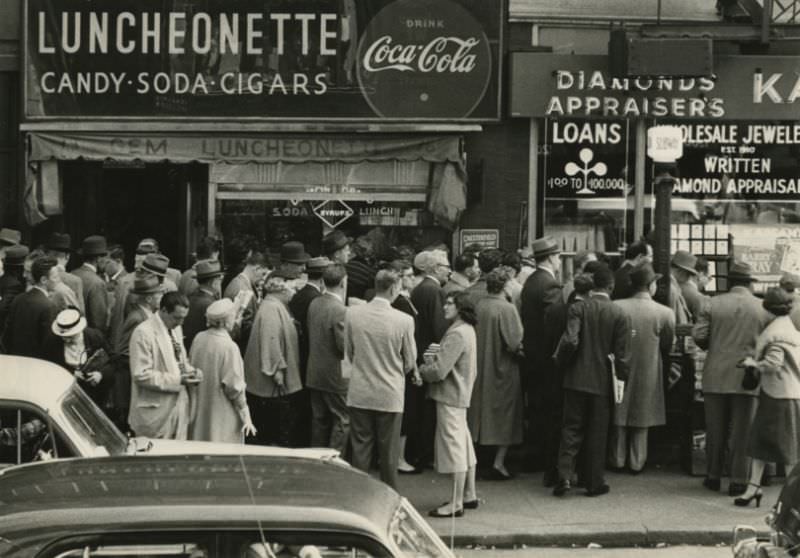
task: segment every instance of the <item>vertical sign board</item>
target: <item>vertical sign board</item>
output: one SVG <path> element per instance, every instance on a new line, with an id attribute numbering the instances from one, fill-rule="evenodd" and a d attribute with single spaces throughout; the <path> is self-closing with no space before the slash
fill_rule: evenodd
<path id="1" fill-rule="evenodd" d="M 324 0 L 287 2 L 279 0 L 26 0 L 24 53 L 25 75 L 25 113 L 28 118 L 68 117 L 180 117 L 290 119 L 333 119 L 499 121 L 505 0 Z"/>

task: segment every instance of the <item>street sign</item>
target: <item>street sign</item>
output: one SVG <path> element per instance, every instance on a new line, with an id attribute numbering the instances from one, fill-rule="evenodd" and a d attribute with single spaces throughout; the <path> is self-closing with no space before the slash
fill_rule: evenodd
<path id="1" fill-rule="evenodd" d="M 484 249 L 494 249 L 499 248 L 500 242 L 500 233 L 499 229 L 461 229 L 460 234 L 460 248 L 459 253 L 463 253 L 466 247 L 474 244 L 478 244 Z"/>
<path id="2" fill-rule="evenodd" d="M 355 214 L 351 207 L 341 200 L 326 200 L 313 207 L 314 214 L 327 225 L 332 228 L 335 228 Z"/>

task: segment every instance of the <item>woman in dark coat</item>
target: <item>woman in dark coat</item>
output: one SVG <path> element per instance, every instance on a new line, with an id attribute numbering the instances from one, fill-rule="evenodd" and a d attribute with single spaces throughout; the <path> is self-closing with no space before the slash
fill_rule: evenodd
<path id="1" fill-rule="evenodd" d="M 51 327 L 52 334 L 44 341 L 43 354 L 45 359 L 70 371 L 78 380 L 80 385 L 99 407 L 107 411 L 109 403 L 108 394 L 113 369 L 109 358 L 110 350 L 104 336 L 99 330 L 88 328 L 86 320 L 76 308 L 68 308 L 59 312 Z"/>

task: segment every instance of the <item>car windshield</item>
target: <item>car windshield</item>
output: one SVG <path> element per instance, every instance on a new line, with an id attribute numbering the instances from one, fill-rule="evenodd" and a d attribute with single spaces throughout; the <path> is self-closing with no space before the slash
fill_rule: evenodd
<path id="1" fill-rule="evenodd" d="M 415 557 L 454 558 L 454 555 L 408 501 L 404 498 L 397 511 L 390 527 L 390 535 L 397 546 L 402 551 L 404 556 Z"/>
<path id="2" fill-rule="evenodd" d="M 79 387 L 73 386 L 66 394 L 63 399 L 61 405 L 62 410 L 69 423 L 82 438 L 90 442 L 94 447 L 96 455 L 101 455 L 104 451 L 111 455 L 125 455 L 128 444 L 127 438 Z"/>

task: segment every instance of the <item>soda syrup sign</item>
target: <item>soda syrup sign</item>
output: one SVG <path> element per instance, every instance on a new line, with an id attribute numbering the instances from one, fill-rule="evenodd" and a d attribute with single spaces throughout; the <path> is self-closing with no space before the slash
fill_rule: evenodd
<path id="1" fill-rule="evenodd" d="M 279 0 L 25 0 L 25 114 L 28 119 L 93 117 L 102 118 L 148 117 L 217 118 L 251 118 L 293 120 L 435 120 L 489 122 L 500 120 L 500 100 L 502 35 L 505 0 L 396 0 L 288 2 Z"/>

